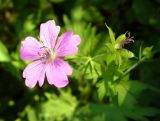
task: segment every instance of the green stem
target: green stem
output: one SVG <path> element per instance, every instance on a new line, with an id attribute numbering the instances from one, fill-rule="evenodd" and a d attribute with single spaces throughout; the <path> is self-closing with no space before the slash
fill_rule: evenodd
<path id="1" fill-rule="evenodd" d="M 97 55 L 93 57 L 92 56 L 92 60 L 93 60 L 100 57 L 107 55 L 106 53 L 102 53 L 102 54 Z"/>
<path id="2" fill-rule="evenodd" d="M 145 60 L 145 58 L 141 58 L 138 62 L 133 65 L 124 72 L 122 76 L 121 76 L 114 82 L 118 82 L 124 77 L 132 70 L 135 68 Z"/>
<path id="3" fill-rule="evenodd" d="M 139 61 L 133 65 L 129 68 L 123 73 L 123 76 L 127 75 L 128 73 L 136 67 L 141 63 L 143 62 L 141 61 Z"/>

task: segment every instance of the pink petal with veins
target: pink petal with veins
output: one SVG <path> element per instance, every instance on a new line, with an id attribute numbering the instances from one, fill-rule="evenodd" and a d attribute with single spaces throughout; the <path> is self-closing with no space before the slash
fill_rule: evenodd
<path id="1" fill-rule="evenodd" d="M 57 37 L 60 31 L 60 27 L 55 25 L 55 21 L 54 20 L 50 20 L 45 23 L 42 23 L 40 26 L 40 38 L 42 42 L 43 40 L 44 46 L 45 46 L 51 49 L 53 49 L 55 45 Z"/>
<path id="2" fill-rule="evenodd" d="M 60 60 L 53 60 L 51 64 L 48 64 L 47 68 L 46 69 L 46 74 L 48 81 L 48 83 L 55 86 L 59 88 L 66 87 L 64 86 L 68 85 L 69 82 L 67 76 L 65 68 L 63 68 L 63 65 L 59 64 L 62 62 L 57 62 Z"/>
<path id="3" fill-rule="evenodd" d="M 76 53 L 77 53 L 78 49 L 77 45 L 81 44 L 80 43 L 80 37 L 77 35 L 73 35 L 73 32 L 72 31 L 68 31 L 66 32 L 60 36 L 59 40 L 56 46 L 55 47 L 55 51 L 58 57 L 62 57 L 72 55 Z"/>
<path id="4" fill-rule="evenodd" d="M 23 77 L 26 78 L 25 82 L 26 86 L 31 87 L 29 88 L 33 88 L 36 84 L 38 81 L 39 83 L 39 85 L 42 86 L 44 82 L 45 77 L 45 73 L 46 63 L 40 60 L 33 62 L 26 67 L 23 72 Z"/>
<path id="5" fill-rule="evenodd" d="M 22 44 L 20 50 L 20 55 L 21 59 L 26 60 L 35 60 L 40 58 L 38 54 L 39 50 L 40 52 L 40 46 L 41 48 L 40 44 L 35 38 L 31 37 L 26 37 L 24 41 L 22 41 Z"/>

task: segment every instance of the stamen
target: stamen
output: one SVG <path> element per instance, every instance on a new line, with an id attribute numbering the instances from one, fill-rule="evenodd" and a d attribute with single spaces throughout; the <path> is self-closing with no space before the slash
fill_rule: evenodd
<path id="1" fill-rule="evenodd" d="M 41 47 L 39 52 L 38 53 L 39 57 L 40 55 L 40 59 L 48 61 L 54 60 L 56 58 L 56 54 L 51 50 L 44 46 L 42 47 Z"/>
<path id="2" fill-rule="evenodd" d="M 43 46 L 42 48 L 41 46 L 39 53 L 38 51 L 38 55 L 39 55 L 41 59 L 45 59 L 49 58 L 49 53 L 47 49 L 47 47 Z"/>
<path id="3" fill-rule="evenodd" d="M 130 32 L 126 32 L 126 39 L 124 40 L 120 43 L 120 47 L 123 47 L 125 45 L 131 43 L 129 42 L 134 42 L 134 36 L 131 37 L 130 34 Z"/>

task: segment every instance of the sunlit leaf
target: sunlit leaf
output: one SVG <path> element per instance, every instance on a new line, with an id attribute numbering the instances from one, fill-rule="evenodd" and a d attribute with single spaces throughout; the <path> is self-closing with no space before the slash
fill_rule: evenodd
<path id="1" fill-rule="evenodd" d="M 106 93 L 106 90 L 104 80 L 103 80 L 97 84 L 98 92 L 98 96 L 101 101 L 104 97 Z"/>
<path id="2" fill-rule="evenodd" d="M 116 54 L 115 63 L 119 66 L 123 65 L 122 64 L 122 58 L 120 54 L 121 53 L 116 52 Z"/>
<path id="3" fill-rule="evenodd" d="M 6 47 L 1 41 L 0 43 L 0 62 L 6 62 L 10 61 L 10 59 L 7 48 Z"/>
<path id="4" fill-rule="evenodd" d="M 113 32 L 111 28 L 106 24 L 105 24 L 108 29 L 110 38 L 111 40 L 112 45 L 115 45 L 115 37 Z"/>
<path id="5" fill-rule="evenodd" d="M 28 107 L 27 111 L 28 121 L 37 121 L 36 114 L 35 110 L 33 108 L 29 107 Z"/>
<path id="6" fill-rule="evenodd" d="M 106 43 L 107 48 L 112 52 L 115 52 L 115 50 L 114 46 L 110 43 Z"/>
<path id="7" fill-rule="evenodd" d="M 125 41 L 126 35 L 124 34 L 122 34 L 118 36 L 115 41 L 117 42 L 115 43 L 119 43 L 123 41 L 124 39 Z"/>
<path id="8" fill-rule="evenodd" d="M 120 48 L 120 46 L 121 42 L 125 40 L 126 36 L 125 34 L 122 34 L 118 36 L 115 41 L 116 43 L 115 48 Z"/>
<path id="9" fill-rule="evenodd" d="M 125 58 L 130 58 L 134 57 L 134 53 L 133 53 L 130 51 L 126 49 L 119 49 L 118 51 L 122 57 L 123 56 Z"/>
<path id="10" fill-rule="evenodd" d="M 48 100 L 40 105 L 39 110 L 40 110 L 39 115 L 41 119 L 50 120 L 62 120 L 66 118 L 68 118 L 72 115 L 77 104 L 77 101 L 75 97 L 73 96 L 68 92 L 61 92 L 61 96 L 59 97 L 55 95 L 52 93 L 46 93 L 46 95 L 48 99 Z"/>

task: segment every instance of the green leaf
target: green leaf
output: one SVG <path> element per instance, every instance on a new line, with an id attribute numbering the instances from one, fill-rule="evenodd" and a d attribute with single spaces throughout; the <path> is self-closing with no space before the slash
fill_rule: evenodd
<path id="1" fill-rule="evenodd" d="M 127 58 L 127 59 L 130 58 L 134 57 L 134 53 L 133 53 L 130 51 L 126 49 L 119 49 L 118 51 L 122 57 Z"/>
<path id="2" fill-rule="evenodd" d="M 122 64 L 122 58 L 120 54 L 121 53 L 116 52 L 116 56 L 115 61 L 116 65 L 121 66 Z"/>
<path id="3" fill-rule="evenodd" d="M 106 61 L 108 65 L 113 62 L 115 62 L 116 54 L 110 51 L 108 51 L 108 55 L 106 57 Z"/>
<path id="4" fill-rule="evenodd" d="M 130 108 L 135 102 L 134 96 L 133 98 L 131 95 L 128 95 L 128 91 L 129 85 L 118 84 L 116 87 L 116 88 L 118 95 L 118 103 L 120 106 L 123 105 L 130 105 L 131 104 Z M 127 85 L 127 89 L 126 87 Z M 127 103 L 126 101 L 127 99 Z M 127 104 L 124 104 L 125 103 Z"/>
<path id="5" fill-rule="evenodd" d="M 152 55 L 152 50 L 153 46 L 149 47 L 144 48 L 142 53 L 143 55 L 144 56 L 148 58 L 150 58 Z"/>
<path id="6" fill-rule="evenodd" d="M 115 48 L 120 48 L 120 43 L 126 39 L 126 35 L 124 34 L 120 34 L 122 35 L 119 35 L 115 41 L 116 43 Z"/>
<path id="7" fill-rule="evenodd" d="M 146 116 L 154 116 L 158 114 L 160 114 L 160 109 L 155 108 L 151 107 L 136 107 L 137 111 L 136 111 L 139 115 Z"/>
<path id="8" fill-rule="evenodd" d="M 39 111 L 38 113 L 41 119 L 45 119 L 46 121 L 49 120 L 56 120 L 60 121 L 67 118 L 71 118 L 70 117 L 73 113 L 77 105 L 77 101 L 75 97 L 71 95 L 72 94 L 68 91 L 64 92 L 66 91 L 61 91 L 60 94 L 60 96 L 56 96 L 55 94 L 51 93 L 45 93 L 45 95 L 46 95 L 48 99 L 47 101 L 42 103 L 39 107 Z"/>
<path id="9" fill-rule="evenodd" d="M 125 59 L 123 59 L 123 64 L 120 66 L 119 71 L 123 73 L 125 71 L 135 64 L 136 63 L 135 60 Z"/>
<path id="10" fill-rule="evenodd" d="M 98 92 L 98 96 L 101 101 L 104 97 L 106 93 L 106 89 L 105 84 L 103 79 L 102 81 L 101 81 L 97 84 Z"/>
<path id="11" fill-rule="evenodd" d="M 88 9 L 85 10 L 83 15 L 84 19 L 88 20 L 86 21 L 95 22 L 100 22 L 104 20 L 104 18 L 101 14 L 99 10 L 95 7 L 91 6 L 89 6 Z M 81 12 L 83 10 L 82 8 Z"/>
<path id="12" fill-rule="evenodd" d="M 127 107 L 128 108 L 134 108 L 135 105 L 137 101 L 136 98 L 143 90 L 148 88 L 146 85 L 140 82 L 136 81 L 124 81 L 126 82 L 122 82 L 118 84 L 117 84 L 116 88 L 118 95 L 118 103 L 119 105 L 123 105 Z"/>
<path id="13" fill-rule="evenodd" d="M 131 110 L 126 108 L 122 106 L 121 107 L 114 104 L 110 104 L 94 103 L 89 103 L 89 104 L 82 106 L 78 108 L 77 109 L 74 114 L 71 121 L 129 121 L 126 119 L 132 119 L 138 121 L 149 121 L 148 118 L 148 116 L 155 116 L 157 114 L 158 116 L 159 112 L 160 114 L 159 109 L 148 107 L 135 107 Z"/>
<path id="14" fill-rule="evenodd" d="M 126 116 L 127 117 L 128 117 L 136 121 L 150 121 L 147 119 L 148 118 L 141 115 L 138 113 L 137 114 L 137 110 L 135 106 L 134 109 L 130 110 L 126 109 L 123 110 L 125 111 L 123 111 Z"/>
<path id="15" fill-rule="evenodd" d="M 126 38 L 126 34 L 122 34 L 118 36 L 116 40 L 115 40 L 117 44 L 125 40 Z"/>
<path id="16" fill-rule="evenodd" d="M 113 32 L 111 28 L 105 23 L 106 27 L 108 28 L 109 34 L 111 41 L 112 45 L 115 45 L 115 37 Z"/>
<path id="17" fill-rule="evenodd" d="M 127 121 L 127 120 L 121 109 L 117 106 L 113 104 L 108 105 L 104 104 L 92 103 L 90 103 L 86 105 L 79 108 L 78 108 L 73 117 L 71 121 Z"/>
<path id="18" fill-rule="evenodd" d="M 114 46 L 110 43 L 106 43 L 107 48 L 112 52 L 115 52 L 115 50 Z"/>
<path id="19" fill-rule="evenodd" d="M 152 117 L 156 115 L 160 114 L 160 110 L 156 108 L 150 107 L 145 107 L 135 106 L 134 109 L 130 110 L 123 109 L 125 110 L 123 111 L 126 116 L 127 117 L 131 118 L 137 121 L 149 121 L 148 118 L 148 117 Z"/>
<path id="20" fill-rule="evenodd" d="M 29 107 L 28 106 L 27 111 L 28 121 L 37 121 L 36 114 L 35 110 L 33 108 Z"/>
<path id="21" fill-rule="evenodd" d="M 114 73 L 116 69 L 116 66 L 114 62 L 111 62 L 108 66 L 107 64 L 107 68 L 102 68 L 102 76 L 105 81 L 111 81 L 112 83 L 113 79 Z"/>
<path id="22" fill-rule="evenodd" d="M 116 72 L 117 68 L 117 66 L 113 60 L 109 65 L 108 64 L 106 68 L 102 67 L 102 75 L 104 82 L 106 93 L 107 96 L 111 96 L 115 95 L 115 88 L 113 84 L 112 84 L 114 80 L 114 77 L 116 76 L 114 76 Z"/>
<path id="23" fill-rule="evenodd" d="M 0 62 L 6 62 L 10 61 L 10 59 L 7 48 L 6 47 L 1 41 L 0 43 Z"/>
<path id="24" fill-rule="evenodd" d="M 81 44 L 79 46 L 79 54 L 84 55 L 86 55 L 87 56 L 92 54 L 93 55 L 95 54 L 95 50 L 96 51 L 101 47 L 97 48 L 96 45 L 98 44 L 99 40 L 97 35 L 96 34 L 96 28 L 91 26 L 91 24 L 85 25 L 79 25 L 75 24 L 74 26 L 76 31 L 79 27 L 79 29 L 81 38 Z"/>

